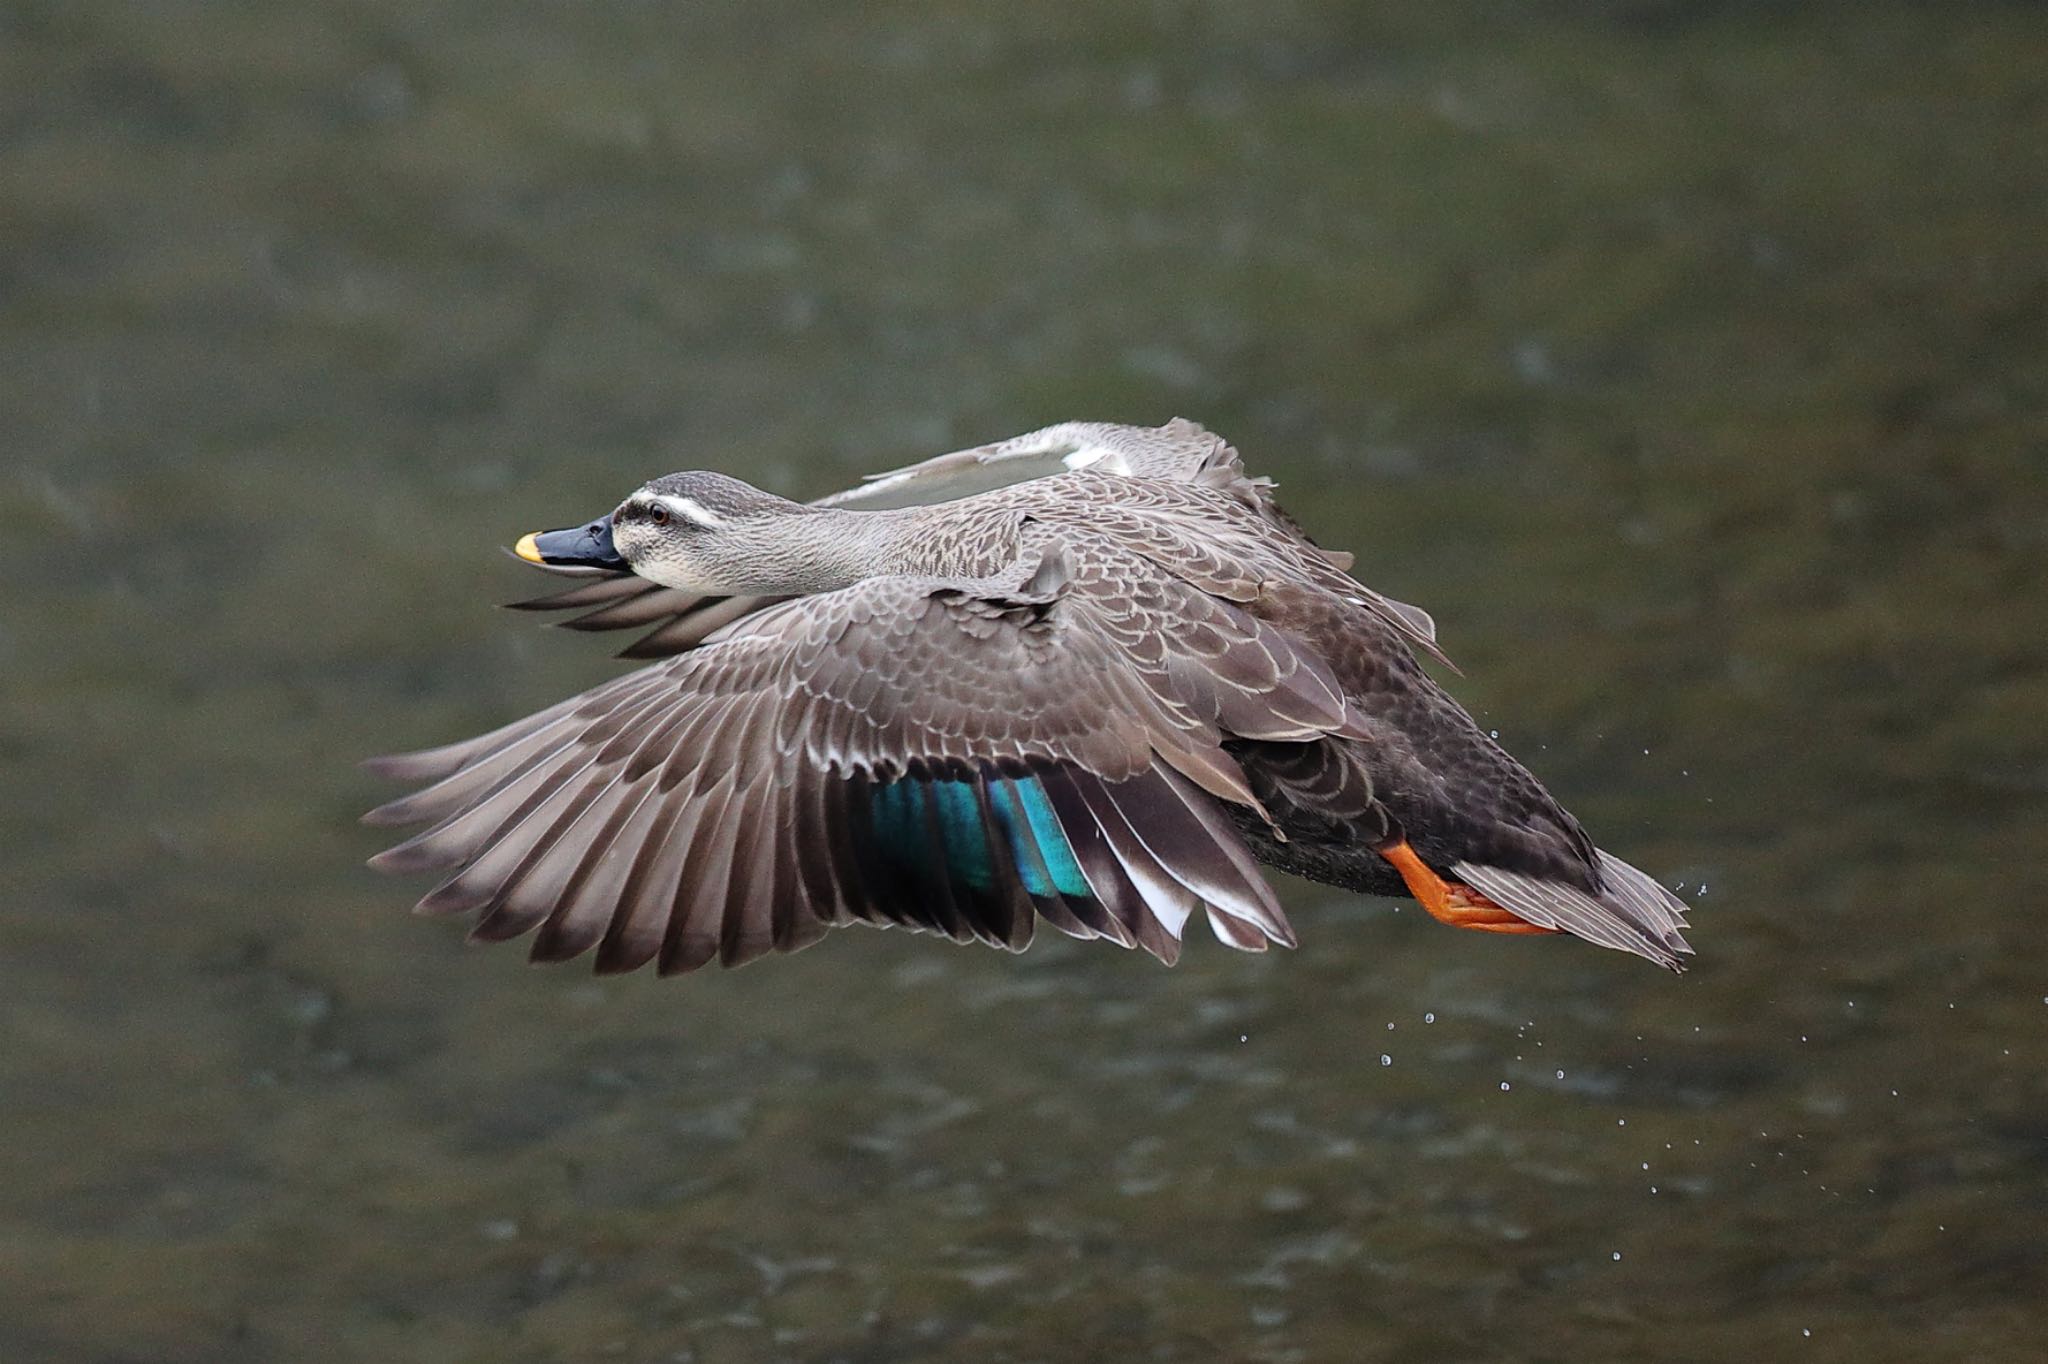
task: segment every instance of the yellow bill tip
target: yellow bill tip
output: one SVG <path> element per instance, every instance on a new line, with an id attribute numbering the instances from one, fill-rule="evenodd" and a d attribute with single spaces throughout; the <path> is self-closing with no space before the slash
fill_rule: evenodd
<path id="1" fill-rule="evenodd" d="M 544 562 L 537 546 L 537 533 L 527 533 L 520 538 L 513 547 L 513 551 L 519 558 L 535 564 L 540 564 Z"/>

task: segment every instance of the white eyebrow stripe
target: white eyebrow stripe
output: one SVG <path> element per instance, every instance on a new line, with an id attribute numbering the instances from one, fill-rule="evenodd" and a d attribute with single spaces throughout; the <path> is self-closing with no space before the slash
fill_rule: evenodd
<path id="1" fill-rule="evenodd" d="M 676 515 L 704 528 L 720 528 L 729 524 L 728 518 L 706 507 L 695 499 L 686 495 L 658 495 L 656 499 Z"/>

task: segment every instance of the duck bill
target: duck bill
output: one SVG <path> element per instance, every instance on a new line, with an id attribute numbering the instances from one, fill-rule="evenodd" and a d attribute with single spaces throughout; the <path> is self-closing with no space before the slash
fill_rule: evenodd
<path id="1" fill-rule="evenodd" d="M 615 548 L 612 531 L 612 517 L 608 515 L 583 526 L 528 534 L 520 538 L 512 550 L 520 559 L 550 568 L 594 570 L 624 573 L 631 569 Z"/>

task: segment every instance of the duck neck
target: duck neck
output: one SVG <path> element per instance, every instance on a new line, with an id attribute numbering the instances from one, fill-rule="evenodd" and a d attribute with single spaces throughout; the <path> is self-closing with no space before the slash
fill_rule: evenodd
<path id="1" fill-rule="evenodd" d="M 826 508 L 802 508 L 726 530 L 735 563 L 743 564 L 742 579 L 731 590 L 751 595 L 807 595 L 838 590 L 874 576 L 903 571 L 908 561 L 912 527 L 909 518 L 899 511 L 856 511 Z"/>

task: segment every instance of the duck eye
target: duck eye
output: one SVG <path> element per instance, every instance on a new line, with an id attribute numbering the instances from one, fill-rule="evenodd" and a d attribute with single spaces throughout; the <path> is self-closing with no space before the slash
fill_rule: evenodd
<path id="1" fill-rule="evenodd" d="M 671 518 L 671 514 L 667 507 L 660 504 L 653 504 L 647 511 L 648 519 L 657 526 L 664 526 L 668 524 Z"/>

